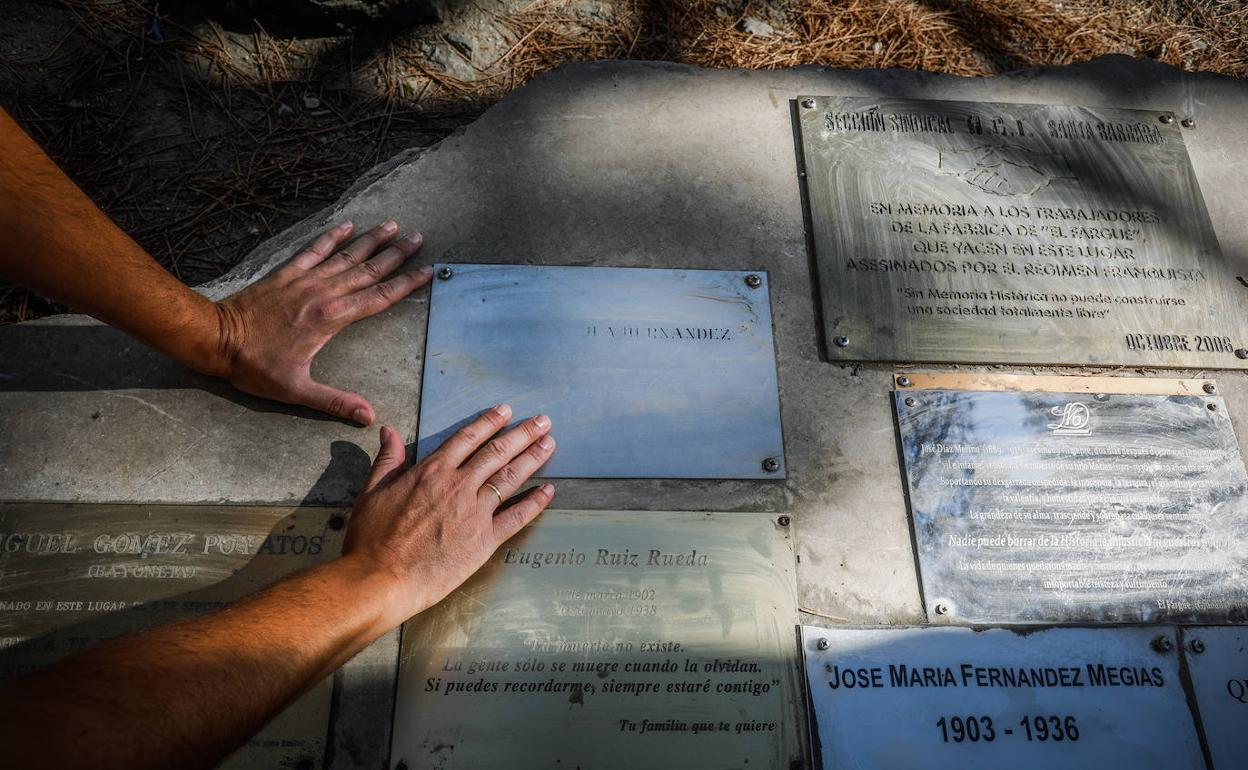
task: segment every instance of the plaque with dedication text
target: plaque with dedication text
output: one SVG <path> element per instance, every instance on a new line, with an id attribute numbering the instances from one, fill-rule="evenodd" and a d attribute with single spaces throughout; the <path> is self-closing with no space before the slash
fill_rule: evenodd
<path id="1" fill-rule="evenodd" d="M 1248 333 L 1239 296 L 1244 291 L 1221 252 L 1188 156 L 1180 121 L 1171 113 L 1091 107 L 851 97 L 800 97 L 797 106 L 809 212 L 820 285 L 827 354 L 832 360 L 1124 365 L 1202 368 L 1248 368 Z"/>
<path id="2" fill-rule="evenodd" d="M 801 762 L 804 741 L 799 666 L 796 658 L 794 556 L 788 528 L 775 516 L 753 513 L 712 513 L 550 511 L 502 547 L 478 574 L 436 607 L 406 623 L 403 630 L 390 767 L 414 770 L 450 767 L 526 769 L 575 768 L 787 768 Z"/>
<path id="3" fill-rule="evenodd" d="M 781 478 L 785 475 L 772 325 L 766 272 L 458 264 L 438 266 L 431 296 L 419 423 L 418 456 L 426 456 L 461 426 L 496 403 L 510 403 L 517 421 L 540 412 L 551 416 L 559 447 L 540 473 L 549 477 L 717 478 Z"/>
<path id="4" fill-rule="evenodd" d="M 301 569 L 331 559 L 340 552 L 344 513 L 332 510 L 253 507 L 74 504 L 0 504 L 0 680 L 22 675 L 115 636 L 211 612 Z M 332 678 L 326 678 L 275 718 L 219 766 L 233 770 L 285 767 L 320 768 L 323 762 L 332 697 Z"/>
<path id="5" fill-rule="evenodd" d="M 1199 718 L 1215 770 L 1244 767 L 1248 762 L 1248 682 L 1248 627 L 1190 627 L 1182 629 L 1182 647 L 1195 698 Z"/>
<path id="6" fill-rule="evenodd" d="M 925 606 L 932 623 L 1162 622 L 1218 622 L 1248 618 L 1248 479 L 1224 401 L 1218 395 L 968 391 L 933 389 L 897 391 L 893 393 Z M 1189 381 L 1172 381 L 1185 390 Z"/>
<path id="7" fill-rule="evenodd" d="M 1174 627 L 1100 629 L 1060 628 L 1022 633 L 1005 629 L 923 628 L 876 630 L 802 627 L 802 645 L 813 719 L 812 740 L 824 770 L 1030 770 L 1100 770 L 1108 767 L 1190 769 L 1205 767 L 1195 724 L 1182 687 Z"/>

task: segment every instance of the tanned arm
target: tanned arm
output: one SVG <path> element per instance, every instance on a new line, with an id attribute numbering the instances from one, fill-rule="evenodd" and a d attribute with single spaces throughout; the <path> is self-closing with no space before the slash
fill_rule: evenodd
<path id="1" fill-rule="evenodd" d="M 0 109 L 0 276 L 119 328 L 195 370 L 228 379 L 243 392 L 310 407 L 367 425 L 375 420 L 375 411 L 363 396 L 313 381 L 310 371 L 313 358 L 336 333 L 354 321 L 381 312 L 429 281 L 432 271 L 393 272 L 422 245 L 419 232 L 397 240 L 398 224 L 388 221 L 345 246 L 354 228 L 348 221 L 328 231 L 277 273 L 216 304 L 184 286 L 123 232 L 53 163 L 5 112 Z"/>
<path id="2" fill-rule="evenodd" d="M 531 521 L 552 501 L 553 487 L 543 484 L 504 508 L 486 482 L 497 486 L 503 499 L 510 499 L 555 450 L 548 417 L 538 415 L 495 437 L 508 422 L 511 410 L 501 405 L 483 414 L 423 461 L 404 471 L 403 441 L 392 428 L 381 428 L 382 445 L 367 484 L 354 506 L 341 558 L 298 574 L 216 613 L 111 640 L 0 688 L 4 711 L 0 731 L 6 765 L 24 768 L 208 768 L 217 763 L 286 706 L 383 633 L 442 599 L 482 566 L 499 545 Z"/>

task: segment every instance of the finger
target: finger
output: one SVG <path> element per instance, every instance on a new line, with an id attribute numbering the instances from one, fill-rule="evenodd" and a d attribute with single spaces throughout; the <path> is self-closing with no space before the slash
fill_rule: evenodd
<path id="1" fill-rule="evenodd" d="M 374 412 L 369 402 L 357 393 L 325 385 L 309 378 L 297 385 L 287 400 L 291 403 L 307 406 L 343 419 L 350 420 L 365 426 L 372 424 L 375 418 Z"/>
<path id="2" fill-rule="evenodd" d="M 347 220 L 319 235 L 309 248 L 296 255 L 282 270 L 292 272 L 297 271 L 301 272 L 312 268 L 324 261 L 335 249 L 349 238 L 354 226 L 351 221 Z"/>
<path id="3" fill-rule="evenodd" d="M 463 465 L 462 469 L 471 481 L 481 485 L 494 474 L 509 463 L 548 432 L 551 426 L 550 419 L 544 415 L 537 415 L 521 423 L 505 433 L 490 440 Z"/>
<path id="4" fill-rule="evenodd" d="M 556 444 L 555 439 L 548 434 L 541 437 L 510 462 L 490 477 L 489 483 L 499 490 L 499 497 L 488 487 L 483 486 L 478 496 L 481 503 L 493 510 L 501 504 L 500 495 L 504 501 L 517 493 L 521 487 L 553 454 Z"/>
<path id="5" fill-rule="evenodd" d="M 423 266 L 417 270 L 400 273 L 389 280 L 377 283 L 346 298 L 346 307 L 342 317 L 348 322 L 353 322 L 376 314 L 390 307 L 430 281 L 433 274 L 432 266 Z"/>
<path id="6" fill-rule="evenodd" d="M 552 502 L 555 492 L 554 487 L 550 484 L 543 484 L 531 491 L 519 501 L 497 512 L 493 518 L 495 536 L 499 543 L 511 538 L 538 516 Z"/>
<path id="7" fill-rule="evenodd" d="M 471 422 L 451 436 L 445 443 L 430 455 L 430 460 L 435 457 L 457 468 L 483 444 L 500 430 L 506 426 L 512 414 L 511 408 L 505 404 L 499 404 L 484 412 Z"/>
<path id="8" fill-rule="evenodd" d="M 315 273 L 322 276 L 336 275 L 344 271 L 359 265 L 371 257 L 378 249 L 392 241 L 398 233 L 398 225 L 392 221 L 388 221 L 369 230 L 344 247 L 339 248 L 315 267 Z"/>
<path id="9" fill-rule="evenodd" d="M 380 430 L 380 440 L 381 444 L 368 479 L 363 489 L 365 493 L 387 485 L 402 472 L 405 459 L 405 448 L 402 440 L 397 431 L 389 426 L 382 426 Z"/>
<path id="10" fill-rule="evenodd" d="M 412 255 L 418 251 L 423 241 L 423 236 L 419 233 L 412 233 L 396 241 L 371 258 L 354 267 L 335 276 L 334 287 L 338 294 L 345 294 L 373 286 L 390 274 Z"/>

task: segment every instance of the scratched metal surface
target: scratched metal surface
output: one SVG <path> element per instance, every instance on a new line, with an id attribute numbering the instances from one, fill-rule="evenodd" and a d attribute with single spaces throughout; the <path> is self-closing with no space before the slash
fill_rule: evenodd
<path id="1" fill-rule="evenodd" d="M 830 629 L 802 626 L 802 645 L 818 752 L 825 770 L 969 770 L 1132 767 L 1147 768 L 1205 768 L 1200 745 L 1180 676 L 1174 627 L 1102 629 L 1070 628 L 1048 629 L 1024 634 L 1004 629 L 981 631 L 957 628 L 867 629 Z M 1170 641 L 1170 652 L 1157 652 L 1152 645 L 1159 636 Z M 1025 678 L 1037 673 L 1038 685 L 1018 683 L 1020 670 Z M 1012 684 L 1005 677 L 1006 669 L 1016 676 Z M 976 725 L 968 730 L 964 721 L 973 718 Z M 963 719 L 961 732 L 951 721 Z M 1030 731 L 1019 722 L 1028 717 Z"/>
<path id="2" fill-rule="evenodd" d="M 296 571 L 333 558 L 340 552 L 342 531 L 328 526 L 332 517 L 344 514 L 341 510 L 315 508 L 36 504 L 0 504 L 0 681 L 35 670 L 60 658 L 114 636 L 203 614 L 268 585 Z M 329 676 L 282 712 L 219 766 L 225 770 L 324 766 L 334 678 Z"/>
<path id="3" fill-rule="evenodd" d="M 438 606 L 404 625 L 390 767 L 414 770 L 451 767 L 528 769 L 573 768 L 787 768 L 802 765 L 803 711 L 795 637 L 797 613 L 793 550 L 788 527 L 766 514 L 608 511 L 551 511 L 502 547 L 480 572 Z M 651 549 L 693 557 L 693 565 L 650 563 Z M 666 689 L 684 683 L 695 685 L 693 692 Z M 664 670 L 629 670 L 638 665 L 662 665 Z"/>
<path id="4" fill-rule="evenodd" d="M 827 352 L 831 360 L 874 361 L 1128 365 L 1248 369 L 1248 332 L 1234 272 L 1222 255 L 1186 150 L 1181 122 L 1168 112 L 1083 107 L 852 97 L 799 97 L 799 119 Z M 1114 142 L 1101 139 L 1103 126 L 1123 126 Z M 1023 299 L 994 296 L 994 291 L 1028 293 Z M 915 115 L 925 119 L 923 131 L 913 130 Z"/>
<path id="5" fill-rule="evenodd" d="M 928 616 L 934 623 L 1157 622 L 1242 620 L 1248 617 L 1248 478 L 1222 397 L 927 390 L 894 393 L 922 589 Z"/>
<path id="6" fill-rule="evenodd" d="M 540 411 L 551 416 L 559 448 L 540 473 L 549 477 L 612 478 L 784 478 L 784 467 L 774 345 L 766 274 L 735 271 L 455 264 L 450 280 L 435 280 L 431 297 L 419 427 L 418 456 L 425 456 L 482 411 L 501 401 L 511 404 L 517 421 Z M 745 283 L 750 275 L 758 277 L 757 287 Z"/>

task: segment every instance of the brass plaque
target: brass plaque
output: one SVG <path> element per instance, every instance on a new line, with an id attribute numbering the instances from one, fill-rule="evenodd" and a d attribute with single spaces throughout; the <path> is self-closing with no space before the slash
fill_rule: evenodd
<path id="1" fill-rule="evenodd" d="M 797 106 L 828 356 L 831 360 L 989 363 L 1127 365 L 1191 368 L 1248 368 L 1248 336 L 1238 293 L 1244 292 L 1221 253 L 1186 151 L 1181 124 L 1168 113 L 1086 107 L 843 97 L 801 97 Z"/>
<path id="2" fill-rule="evenodd" d="M 0 504 L 0 679 L 18 676 L 118 635 L 213 611 L 305 567 L 329 560 L 341 551 L 343 511 L 304 508 L 71 504 Z M 285 710 L 220 766 L 226 768 L 322 767 L 333 685 L 330 676 Z"/>
<path id="3" fill-rule="evenodd" d="M 1169 622 L 1240 622 L 1248 617 L 1248 478 L 1225 404 L 1220 396 L 923 390 L 894 392 L 894 397 L 923 593 L 932 623 Z"/>
<path id="4" fill-rule="evenodd" d="M 796 610 L 793 549 L 787 530 L 775 516 L 753 513 L 710 513 L 550 511 L 499 550 L 484 569 L 444 602 L 404 625 L 391 759 L 394 768 L 623 768 L 786 768 L 802 759 L 802 709 L 795 640 Z"/>

